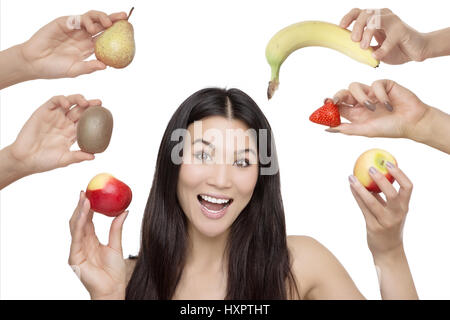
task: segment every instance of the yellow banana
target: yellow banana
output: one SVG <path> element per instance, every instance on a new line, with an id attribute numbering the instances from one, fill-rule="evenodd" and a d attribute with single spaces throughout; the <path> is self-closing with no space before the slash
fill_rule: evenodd
<path id="1" fill-rule="evenodd" d="M 318 46 L 325 47 L 336 50 L 358 61 L 373 67 L 378 67 L 379 63 L 372 55 L 373 49 L 369 47 L 368 49 L 361 49 L 359 43 L 351 40 L 351 32 L 334 24 L 318 21 L 305 21 L 288 26 L 281 30 L 272 37 L 266 48 L 266 58 L 271 68 L 271 78 L 267 92 L 268 100 L 272 97 L 279 84 L 279 73 L 281 65 L 290 54 L 296 50 L 304 47 L 313 46 Z"/>

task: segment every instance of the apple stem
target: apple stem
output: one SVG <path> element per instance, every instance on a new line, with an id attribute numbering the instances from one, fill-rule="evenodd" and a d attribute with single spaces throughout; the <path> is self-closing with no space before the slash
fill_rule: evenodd
<path id="1" fill-rule="evenodd" d="M 128 21 L 134 9 L 134 7 L 132 7 L 128 15 L 127 19 Z"/>

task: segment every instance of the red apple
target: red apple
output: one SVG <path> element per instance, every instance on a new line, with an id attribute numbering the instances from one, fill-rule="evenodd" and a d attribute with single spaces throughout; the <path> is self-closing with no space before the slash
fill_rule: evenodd
<path id="1" fill-rule="evenodd" d="M 89 200 L 93 211 L 104 214 L 111 217 L 115 217 L 124 211 L 129 205 L 132 199 L 132 193 L 130 188 L 126 184 L 107 173 L 101 173 L 92 178 L 87 187 L 86 196 Z"/>
<path id="2" fill-rule="evenodd" d="M 388 161 L 397 166 L 397 162 L 395 158 L 388 152 L 384 150 L 380 149 L 372 149 L 367 151 L 360 155 L 355 164 L 353 172 L 355 177 L 359 180 L 361 184 L 365 186 L 367 190 L 372 191 L 370 192 L 380 193 L 381 191 L 377 185 L 373 180 L 369 174 L 369 168 L 373 167 L 386 177 L 391 184 L 395 180 L 386 167 L 386 162 Z"/>

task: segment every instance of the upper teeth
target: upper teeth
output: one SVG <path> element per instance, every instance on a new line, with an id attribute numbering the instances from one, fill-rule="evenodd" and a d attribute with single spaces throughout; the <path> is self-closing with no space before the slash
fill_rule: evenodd
<path id="1" fill-rule="evenodd" d="M 229 199 L 227 200 L 223 199 L 219 199 L 208 196 L 202 195 L 201 194 L 201 198 L 206 201 L 213 203 L 222 204 L 227 203 L 231 200 Z"/>

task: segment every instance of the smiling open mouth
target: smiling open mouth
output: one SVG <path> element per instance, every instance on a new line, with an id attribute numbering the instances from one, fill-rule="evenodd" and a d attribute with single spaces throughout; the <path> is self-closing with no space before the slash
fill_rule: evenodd
<path id="1" fill-rule="evenodd" d="M 229 198 L 218 198 L 207 195 L 201 194 L 197 196 L 198 200 L 203 208 L 207 210 L 208 213 L 213 214 L 218 214 L 224 211 L 233 201 L 233 199 Z"/>

